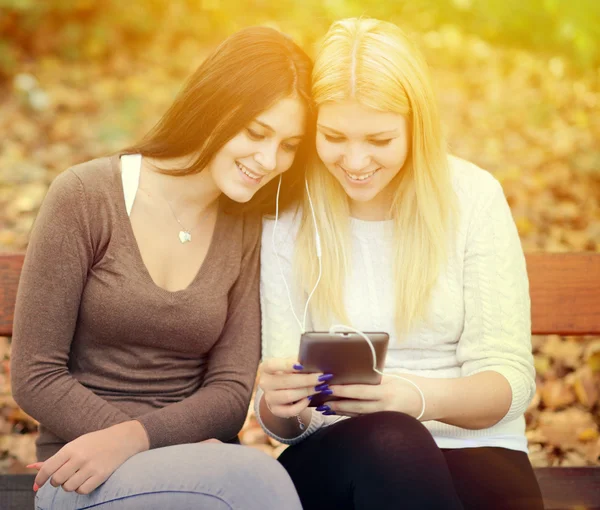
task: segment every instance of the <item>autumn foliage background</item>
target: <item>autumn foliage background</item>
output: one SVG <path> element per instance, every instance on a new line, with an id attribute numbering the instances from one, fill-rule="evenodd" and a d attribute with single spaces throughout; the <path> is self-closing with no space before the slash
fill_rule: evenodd
<path id="1" fill-rule="evenodd" d="M 73 164 L 115 151 L 141 137 L 162 114 L 184 81 L 220 39 L 246 25 L 265 24 L 282 29 L 310 52 L 333 20 L 348 16 L 367 15 L 393 21 L 414 34 L 430 63 L 452 151 L 492 172 L 502 182 L 526 251 L 600 251 L 600 2 L 596 0 L 416 0 L 408 1 L 362 0 L 247 1 L 221 0 L 0 0 L 0 251 L 24 251 L 31 225 L 50 182 L 57 174 Z M 533 337 L 539 391 L 527 412 L 530 457 L 535 466 L 599 464 L 600 338 Z M 35 422 L 18 409 L 10 395 L 9 374 L 10 338 L 0 338 L 0 472 L 23 472 L 34 457 Z M 283 447 L 267 439 L 250 414 L 241 436 L 243 442 L 277 455 Z"/>

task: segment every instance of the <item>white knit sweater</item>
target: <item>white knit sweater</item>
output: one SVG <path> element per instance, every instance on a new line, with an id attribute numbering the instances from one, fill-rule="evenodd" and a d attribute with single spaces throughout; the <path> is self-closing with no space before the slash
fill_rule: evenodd
<path id="1" fill-rule="evenodd" d="M 530 305 L 525 261 L 517 230 L 500 184 L 491 174 L 464 160 L 451 158 L 453 185 L 458 197 L 460 215 L 455 245 L 432 293 L 428 320 L 417 325 L 404 341 L 398 342 L 395 334 L 394 285 L 391 272 L 392 236 L 390 221 L 370 222 L 351 219 L 352 245 L 352 265 L 344 297 L 351 326 L 363 330 L 389 332 L 390 341 L 384 372 L 405 373 L 434 378 L 454 378 L 491 370 L 502 374 L 508 381 L 512 390 L 512 404 L 506 416 L 494 426 L 481 430 L 469 430 L 434 421 L 424 422 L 440 448 L 453 448 L 495 446 L 527 452 L 524 413 L 535 392 L 535 375 L 531 350 Z M 261 254 L 262 358 L 298 356 L 300 329 L 290 310 L 290 304 L 273 249 L 272 239 L 274 220 L 265 218 Z M 291 290 L 295 313 L 302 319 L 306 296 L 294 291 L 293 264 L 295 238 L 299 224 L 299 214 L 287 213 L 281 216 L 277 225 L 275 243 L 285 277 Z M 322 427 L 344 418 L 334 416 L 326 417 L 313 410 L 311 423 L 301 436 L 291 439 L 279 438 L 264 427 L 258 409 L 262 394 L 259 388 L 255 404 L 258 418 L 268 434 L 282 442 L 295 444 Z M 322 331 L 339 322 L 332 317 L 329 323 L 314 323 L 309 315 L 306 329 Z"/>

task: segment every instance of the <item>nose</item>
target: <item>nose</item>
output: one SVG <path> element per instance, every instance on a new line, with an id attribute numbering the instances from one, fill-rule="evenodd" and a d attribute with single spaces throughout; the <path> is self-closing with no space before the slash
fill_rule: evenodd
<path id="1" fill-rule="evenodd" d="M 261 165 L 262 169 L 266 172 L 271 172 L 275 170 L 277 166 L 277 158 L 278 144 L 269 144 L 264 146 L 261 150 L 254 154 L 254 158 L 257 163 Z"/>
<path id="2" fill-rule="evenodd" d="M 358 172 L 368 167 L 370 160 L 370 156 L 367 151 L 365 151 L 363 147 L 351 145 L 348 149 L 348 153 L 344 154 L 343 161 L 343 165 L 346 170 L 353 172 Z"/>

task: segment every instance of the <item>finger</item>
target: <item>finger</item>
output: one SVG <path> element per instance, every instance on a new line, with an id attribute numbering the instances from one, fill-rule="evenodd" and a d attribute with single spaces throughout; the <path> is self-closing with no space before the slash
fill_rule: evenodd
<path id="1" fill-rule="evenodd" d="M 71 459 L 58 469 L 52 475 L 50 480 L 51 486 L 58 487 L 62 485 L 74 475 L 79 469 L 81 466 Z"/>
<path id="2" fill-rule="evenodd" d="M 71 476 L 71 477 L 62 484 L 62 489 L 67 492 L 77 491 L 92 475 L 86 468 L 82 468 Z"/>
<path id="3" fill-rule="evenodd" d="M 215 438 L 211 438 L 200 442 L 203 443 L 213 443 L 218 444 L 222 443 L 221 441 Z"/>
<path id="4" fill-rule="evenodd" d="M 42 487 L 48 480 L 63 464 L 69 460 L 69 456 L 68 452 L 64 452 L 64 448 L 45 461 L 36 476 L 34 483 L 34 491 L 36 487 Z"/>
<path id="5" fill-rule="evenodd" d="M 259 383 L 260 387 L 265 391 L 305 388 L 313 388 L 322 383 L 319 379 L 331 379 L 330 374 L 323 374 L 319 373 L 313 374 L 270 374 L 266 373 L 261 376 Z"/>
<path id="6" fill-rule="evenodd" d="M 261 363 L 261 372 L 264 372 L 273 374 L 278 372 L 291 373 L 297 372 L 302 369 L 294 368 L 297 367 L 301 367 L 296 359 L 292 358 L 269 358 Z"/>
<path id="7" fill-rule="evenodd" d="M 382 410 L 380 401 L 349 400 L 339 400 L 328 402 L 328 404 L 336 414 L 352 414 L 356 415 L 361 414 L 371 414 Z"/>
<path id="8" fill-rule="evenodd" d="M 75 492 L 82 495 L 86 495 L 91 493 L 94 490 L 107 479 L 98 475 L 96 475 L 89 478 L 81 485 L 77 488 Z"/>
<path id="9" fill-rule="evenodd" d="M 378 400 L 378 396 L 382 388 L 378 385 L 367 385 L 357 384 L 355 385 L 333 385 L 329 387 L 335 396 L 345 399 L 370 400 Z"/>
<path id="10" fill-rule="evenodd" d="M 308 397 L 318 393 L 314 386 L 309 386 L 311 387 L 292 390 L 288 389 L 275 391 L 269 391 L 265 396 L 267 404 L 271 407 L 274 405 L 290 405 Z"/>
<path id="11" fill-rule="evenodd" d="M 306 398 L 292 405 L 280 405 L 270 406 L 271 413 L 277 416 L 284 418 L 288 418 L 299 415 L 303 411 L 307 408 L 310 402 L 307 398 Z"/>
<path id="12" fill-rule="evenodd" d="M 42 467 L 44 463 L 42 462 L 37 462 L 26 466 L 26 468 L 30 469 L 34 469 L 38 470 Z"/>

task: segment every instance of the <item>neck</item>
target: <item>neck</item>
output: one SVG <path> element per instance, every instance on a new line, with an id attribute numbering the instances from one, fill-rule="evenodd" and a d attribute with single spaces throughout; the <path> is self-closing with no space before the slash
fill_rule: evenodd
<path id="1" fill-rule="evenodd" d="M 351 217 L 365 221 L 382 221 L 390 219 L 390 210 L 392 201 L 392 197 L 386 195 L 384 190 L 371 200 L 366 202 L 362 201 L 349 200 L 350 213 Z"/>
<path id="2" fill-rule="evenodd" d="M 148 185 L 160 191 L 162 197 L 170 201 L 175 201 L 182 206 L 194 206 L 204 208 L 217 200 L 221 193 L 210 172 L 205 170 L 198 173 L 180 176 L 169 174 L 169 171 L 181 170 L 191 166 L 194 160 L 192 155 L 178 158 L 160 159 L 143 158 L 142 168 L 147 170 L 146 174 Z"/>

